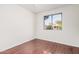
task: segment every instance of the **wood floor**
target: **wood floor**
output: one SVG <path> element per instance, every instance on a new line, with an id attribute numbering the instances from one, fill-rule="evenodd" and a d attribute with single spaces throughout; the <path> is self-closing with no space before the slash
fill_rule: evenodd
<path id="1" fill-rule="evenodd" d="M 32 40 L 28 42 L 26 42 L 22 44 L 7 50 L 2 52 L 0 52 L 0 54 L 79 54 L 79 48 L 77 47 L 70 46 L 58 43 L 47 41 L 45 40 L 36 39 Z"/>

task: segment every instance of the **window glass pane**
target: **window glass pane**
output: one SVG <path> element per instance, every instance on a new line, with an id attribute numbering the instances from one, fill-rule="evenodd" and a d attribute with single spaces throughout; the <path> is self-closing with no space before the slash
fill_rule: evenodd
<path id="1" fill-rule="evenodd" d="M 52 28 L 51 17 L 52 16 L 44 16 L 44 21 L 45 29 L 51 30 Z"/>
<path id="2" fill-rule="evenodd" d="M 58 14 L 51 15 L 45 16 L 44 17 L 44 29 L 49 30 L 54 30 L 52 29 L 57 30 L 62 30 L 62 13 L 60 13 Z"/>
<path id="3" fill-rule="evenodd" d="M 53 29 L 61 30 L 62 28 L 62 23 L 61 14 L 55 14 L 57 15 L 53 15 Z"/>

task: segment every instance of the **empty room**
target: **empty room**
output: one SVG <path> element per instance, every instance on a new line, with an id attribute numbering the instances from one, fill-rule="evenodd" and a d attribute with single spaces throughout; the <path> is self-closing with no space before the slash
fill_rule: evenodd
<path id="1" fill-rule="evenodd" d="M 0 54 L 79 54 L 79 5 L 77 4 L 0 4 Z"/>

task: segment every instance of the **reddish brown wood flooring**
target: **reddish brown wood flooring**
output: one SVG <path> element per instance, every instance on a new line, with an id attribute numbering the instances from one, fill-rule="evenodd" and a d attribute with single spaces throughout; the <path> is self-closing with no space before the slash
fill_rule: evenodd
<path id="1" fill-rule="evenodd" d="M 35 39 L 33 40 L 32 40 L 28 42 L 26 42 L 22 44 L 7 50 L 2 52 L 0 52 L 0 54 L 51 54 L 49 53 L 54 54 L 79 54 L 79 48 L 77 47 L 70 46 L 58 43 L 47 41 L 45 40 Z"/>

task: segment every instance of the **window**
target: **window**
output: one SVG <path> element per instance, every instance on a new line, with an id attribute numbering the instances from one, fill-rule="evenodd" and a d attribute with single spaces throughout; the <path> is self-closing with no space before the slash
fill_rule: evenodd
<path id="1" fill-rule="evenodd" d="M 56 14 L 44 16 L 44 29 L 49 30 L 62 30 L 62 13 L 58 13 Z"/>

